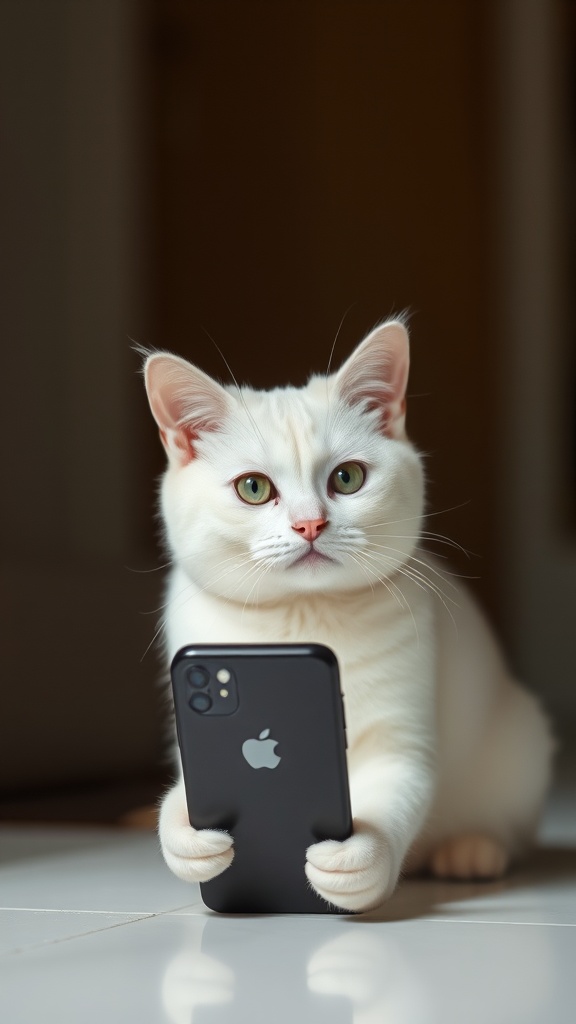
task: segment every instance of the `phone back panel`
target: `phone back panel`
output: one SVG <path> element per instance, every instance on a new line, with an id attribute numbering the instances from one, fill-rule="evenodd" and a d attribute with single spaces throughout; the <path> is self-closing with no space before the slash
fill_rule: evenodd
<path id="1" fill-rule="evenodd" d="M 185 780 L 190 821 L 195 828 L 222 828 L 234 836 L 235 855 L 231 866 L 219 876 L 201 886 L 203 900 L 209 908 L 226 913 L 328 913 L 332 910 L 309 886 L 304 871 L 306 847 L 324 839 L 344 839 L 351 833 L 352 824 L 347 777 L 345 727 L 337 663 L 333 652 L 319 645 L 214 646 L 185 647 L 177 654 L 171 667 L 178 733 Z M 236 687 L 238 706 L 231 714 L 201 714 L 189 707 L 194 688 L 190 682 L 190 667 L 200 665 L 210 673 L 213 693 L 217 671 L 229 672 Z M 254 764 L 264 761 L 272 766 L 252 767 L 247 758 Z"/>

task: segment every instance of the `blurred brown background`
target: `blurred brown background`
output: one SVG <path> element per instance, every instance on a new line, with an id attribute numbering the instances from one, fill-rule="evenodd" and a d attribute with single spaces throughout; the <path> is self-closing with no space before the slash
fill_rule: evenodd
<path id="1" fill-rule="evenodd" d="M 455 571 L 466 573 L 504 639 L 513 666 L 545 700 L 568 740 L 576 714 L 576 549 L 574 531 L 574 207 L 574 7 L 550 0 L 439 0 L 310 0 L 306 3 L 235 0 L 2 0 L 0 7 L 0 112 L 3 140 L 2 224 L 3 486 L 1 541 L 3 669 L 0 696 L 0 795 L 5 813 L 37 813 L 44 796 L 78 788 L 122 805 L 120 792 L 155 793 L 167 771 L 158 650 L 145 651 L 154 636 L 163 575 L 153 520 L 155 481 L 164 463 L 129 340 L 173 349 L 225 380 L 227 370 L 207 334 L 215 339 L 238 378 L 259 386 L 301 381 L 325 367 L 338 326 L 335 366 L 380 318 L 409 308 L 412 315 L 413 364 L 408 421 L 412 437 L 428 457 L 430 525 L 476 554 L 454 558 Z"/>

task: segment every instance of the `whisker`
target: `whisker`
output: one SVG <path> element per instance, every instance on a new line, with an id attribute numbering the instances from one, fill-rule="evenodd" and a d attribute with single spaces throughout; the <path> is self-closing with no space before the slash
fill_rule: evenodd
<path id="1" fill-rule="evenodd" d="M 197 556 L 199 550 L 196 548 L 184 553 L 179 553 L 177 557 L 171 558 L 166 562 L 154 567 L 146 569 L 140 569 L 126 565 L 124 568 L 128 571 L 140 574 L 148 574 L 167 569 L 185 562 L 188 558 Z M 211 544 L 202 542 L 202 552 L 203 554 L 221 550 L 222 542 L 219 540 Z M 217 563 L 216 567 L 228 560 L 238 557 L 236 553 Z"/>
<path id="2" fill-rule="evenodd" d="M 442 592 L 440 588 L 417 570 L 410 569 L 406 564 L 398 570 L 404 575 L 411 579 L 418 585 L 429 588 L 440 600 L 450 617 L 457 636 L 459 635 L 458 625 L 454 616 L 447 602 L 449 602 L 456 608 L 460 607 L 457 602 Z"/>
<path id="3" fill-rule="evenodd" d="M 409 611 L 414 627 L 416 635 L 418 648 L 420 645 L 420 639 L 417 624 L 411 607 L 405 595 L 397 583 L 391 580 L 390 577 L 381 577 L 369 563 L 367 568 L 375 577 L 396 599 L 400 607 Z M 367 552 L 356 552 L 362 557 L 367 558 Z M 401 596 L 401 600 L 397 597 L 396 590 Z"/>
<path id="4" fill-rule="evenodd" d="M 418 521 L 422 519 L 448 513 L 465 507 L 471 503 L 471 499 L 470 499 L 451 507 L 432 512 L 424 513 L 418 515 L 395 520 L 389 520 L 382 522 L 369 524 L 370 528 L 383 526 L 394 525 L 405 522 L 414 521 Z"/>
<path id="5" fill-rule="evenodd" d="M 141 664 L 156 641 L 166 628 L 167 623 L 167 619 L 164 619 L 160 624 L 146 648 L 140 659 Z"/>
<path id="6" fill-rule="evenodd" d="M 342 317 L 337 330 L 331 349 L 325 376 L 327 381 L 330 374 L 331 366 L 334 353 L 338 338 L 344 322 L 348 314 L 355 304 L 357 300 L 353 301 L 345 311 Z"/>
<path id="7" fill-rule="evenodd" d="M 376 571 L 370 560 L 376 561 L 376 557 L 365 550 L 359 550 L 355 552 L 357 558 L 364 560 L 364 565 L 381 584 L 385 586 L 396 599 L 402 608 L 406 608 L 407 604 L 405 596 L 402 591 L 399 591 L 401 595 L 401 599 L 398 598 L 393 589 L 395 585 L 389 576 L 383 575 Z"/>
<path id="8" fill-rule="evenodd" d="M 187 590 L 194 586 L 198 586 L 198 592 L 201 593 L 208 589 L 209 583 L 204 587 L 199 587 L 196 581 L 190 580 L 186 587 L 176 595 L 176 598 L 173 598 L 158 607 L 157 612 L 167 608 L 168 608 L 171 603 Z M 215 563 L 211 570 L 213 572 L 217 570 L 222 566 L 242 556 L 236 555 L 232 555 Z M 211 580 L 211 584 L 217 582 L 228 574 L 226 572 L 215 580 Z M 248 558 L 238 564 L 238 568 L 242 567 L 246 562 L 250 560 L 250 555 Z M 234 565 L 231 569 L 235 569 Z"/>
<path id="9" fill-rule="evenodd" d="M 170 560 L 170 561 L 161 565 L 152 568 L 146 569 L 139 569 L 126 565 L 124 567 L 125 570 L 133 573 L 140 574 L 148 574 L 160 571 L 170 567 L 174 564 L 174 560 Z"/>
<path id="10" fill-rule="evenodd" d="M 272 568 L 272 562 L 268 566 L 259 564 L 258 567 L 261 571 L 257 576 L 248 593 L 244 602 L 241 615 L 241 622 L 243 622 L 244 615 L 254 589 L 256 588 L 256 594 L 255 605 L 257 608 L 258 602 L 257 598 L 258 594 L 258 588 L 264 575 Z"/>
<path id="11" fill-rule="evenodd" d="M 351 552 L 348 553 L 352 559 L 359 567 L 366 577 L 368 581 L 373 594 L 374 592 L 374 585 L 366 569 L 359 559 Z"/>
<path id="12" fill-rule="evenodd" d="M 259 603 L 259 590 L 260 584 L 262 580 L 273 567 L 273 563 L 271 561 L 268 566 L 265 566 L 263 571 L 258 581 L 256 592 L 255 601 L 255 606 L 258 607 Z"/>
<path id="13" fill-rule="evenodd" d="M 184 602 L 174 609 L 174 611 L 180 611 L 183 606 L 194 596 L 198 596 L 206 591 L 210 587 L 219 582 L 234 571 L 242 568 L 247 564 L 251 562 L 253 558 L 249 557 L 235 566 L 230 567 L 214 579 L 211 579 L 209 584 L 203 587 L 199 587 L 195 581 L 191 581 L 174 597 L 169 600 L 162 608 L 166 609 L 170 608 L 183 594 L 188 594 Z M 170 616 L 166 615 L 159 625 L 152 639 L 146 648 L 140 660 L 142 662 L 157 639 L 165 630 Z M 194 594 L 187 593 L 194 588 Z M 231 560 L 226 558 L 223 562 Z M 239 586 L 244 577 L 238 583 Z"/>
<path id="14" fill-rule="evenodd" d="M 408 563 L 414 562 L 414 563 L 425 566 L 425 568 L 429 569 L 445 583 L 457 592 L 458 590 L 457 586 L 449 580 L 444 579 L 442 573 L 426 562 L 412 555 L 408 558 Z M 398 549 L 388 545 L 374 544 L 370 546 L 383 550 L 387 550 L 405 557 L 403 552 Z M 448 570 L 445 571 L 450 575 L 458 576 L 461 574 L 452 573 Z"/>
<path id="15" fill-rule="evenodd" d="M 453 547 L 461 552 L 469 559 L 473 557 L 479 557 L 476 553 L 471 551 L 456 541 L 443 535 L 429 531 L 422 531 L 420 535 L 427 540 L 448 545 Z"/>
<path id="16" fill-rule="evenodd" d="M 417 534 L 413 535 L 395 535 L 387 533 L 379 534 L 369 534 L 370 537 L 387 537 L 391 539 L 406 539 L 416 542 L 420 539 L 431 542 L 447 545 L 456 549 L 465 554 L 467 558 L 478 557 L 475 553 L 468 550 L 460 544 L 452 539 L 430 531 L 421 531 Z M 436 554 L 435 557 L 446 557 Z"/>
<path id="17" fill-rule="evenodd" d="M 372 547 L 386 549 L 396 552 L 405 556 L 405 553 L 392 546 L 379 544 L 375 543 L 371 538 L 378 537 L 385 537 L 388 539 L 398 539 L 417 540 L 417 538 L 410 536 L 403 537 L 399 535 L 386 534 L 368 534 L 367 537 Z M 455 578 L 470 580 L 478 579 L 481 577 L 455 572 L 453 569 L 443 568 L 442 572 Z M 432 571 L 443 578 L 441 573 L 428 563 L 425 563 Z M 446 556 L 442 556 L 435 552 L 429 552 L 435 559 L 446 558 Z M 426 549 L 418 548 L 421 553 L 426 553 Z M 414 556 L 408 556 L 415 561 L 420 561 Z M 450 585 L 455 586 L 447 580 L 443 580 Z"/>
<path id="18" fill-rule="evenodd" d="M 415 567 L 412 563 L 413 559 L 409 559 L 399 565 L 395 559 L 388 555 L 380 553 L 374 553 L 369 551 L 365 552 L 375 559 L 381 558 L 393 566 L 399 571 L 404 570 L 411 573 L 414 577 L 424 581 L 427 587 L 437 593 L 456 607 L 459 607 L 456 601 L 451 597 L 444 593 L 436 582 L 428 577 L 420 570 Z M 458 592 L 456 587 L 450 581 L 446 580 L 438 573 L 437 574 L 444 583 L 446 583 Z M 427 563 L 421 562 L 425 567 L 431 568 Z M 394 551 L 396 549 L 387 549 Z"/>
<path id="19" fill-rule="evenodd" d="M 226 366 L 232 378 L 238 393 L 238 395 L 246 413 L 263 445 L 266 449 L 266 442 L 253 417 L 250 412 L 239 384 L 232 370 L 228 361 L 220 348 L 212 336 L 204 326 L 200 325 L 202 329 L 217 350 Z"/>
<path id="20" fill-rule="evenodd" d="M 260 566 L 260 559 L 257 564 L 250 569 L 242 576 L 237 585 L 229 596 L 224 600 L 223 605 L 224 607 L 230 603 L 233 599 L 235 594 L 237 593 L 238 589 L 242 582 L 248 578 L 252 572 L 257 570 Z"/>
<path id="21" fill-rule="evenodd" d="M 450 616 L 457 634 L 458 634 L 458 626 L 450 608 L 449 609 L 447 601 L 456 608 L 460 607 L 454 599 L 445 594 L 437 584 L 426 576 L 419 570 L 409 564 L 409 562 L 399 566 L 395 565 L 394 560 L 385 555 L 376 555 L 367 551 L 366 554 L 375 559 L 382 558 L 394 566 L 395 570 L 409 579 L 423 590 L 428 590 L 434 594 L 439 599 Z"/>
<path id="22" fill-rule="evenodd" d="M 392 582 L 387 578 L 380 575 L 367 560 L 365 552 L 358 551 L 356 554 L 357 558 L 360 559 L 360 565 L 363 558 L 364 560 L 362 567 L 367 575 L 369 572 L 380 584 L 384 586 L 402 609 L 406 609 L 406 602 L 401 591 L 400 592 L 401 596 L 400 599 L 390 584 Z"/>
<path id="23" fill-rule="evenodd" d="M 230 603 L 234 598 L 242 584 L 251 578 L 251 576 L 256 575 L 261 567 L 260 561 L 253 562 L 253 563 L 243 574 L 237 582 L 237 584 L 225 600 L 225 604 Z"/>

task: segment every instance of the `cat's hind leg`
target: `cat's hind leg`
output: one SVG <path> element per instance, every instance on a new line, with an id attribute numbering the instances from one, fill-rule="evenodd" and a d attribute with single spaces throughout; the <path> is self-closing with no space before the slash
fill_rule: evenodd
<path id="1" fill-rule="evenodd" d="M 554 743 L 547 723 L 535 699 L 514 684 L 507 683 L 479 741 L 459 763 L 446 759 L 439 775 L 437 794 L 426 825 L 404 865 L 404 873 L 427 870 L 437 877 L 475 880 L 501 877 L 511 863 L 526 854 L 536 833 L 541 807 L 549 784 Z"/>

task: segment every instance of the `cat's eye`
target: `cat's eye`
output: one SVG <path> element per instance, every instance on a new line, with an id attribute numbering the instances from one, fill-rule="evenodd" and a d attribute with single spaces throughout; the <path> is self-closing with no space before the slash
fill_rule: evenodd
<path id="1" fill-rule="evenodd" d="M 363 467 L 359 463 L 353 462 L 347 462 L 338 466 L 332 473 L 330 477 L 330 486 L 333 491 L 342 494 L 352 494 L 359 490 L 363 485 L 365 478 L 365 472 Z"/>
<path id="2" fill-rule="evenodd" d="M 239 497 L 248 504 L 257 505 L 265 504 L 277 495 L 274 486 L 268 477 L 264 475 L 253 473 L 239 478 L 234 481 L 234 486 Z"/>

